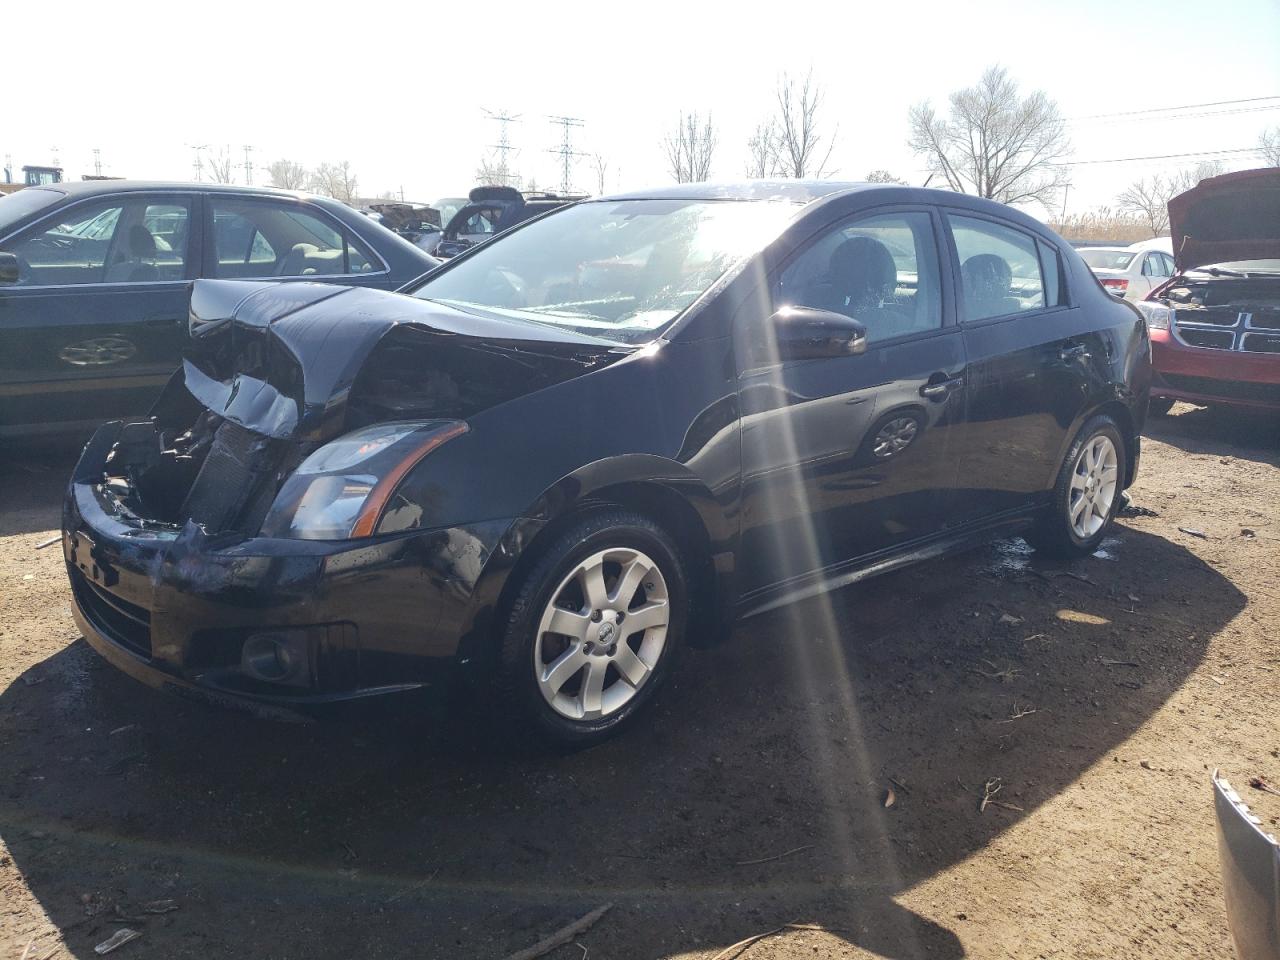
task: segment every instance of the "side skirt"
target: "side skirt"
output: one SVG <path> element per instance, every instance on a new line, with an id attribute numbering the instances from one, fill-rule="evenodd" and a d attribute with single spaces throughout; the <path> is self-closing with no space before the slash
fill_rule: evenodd
<path id="1" fill-rule="evenodd" d="M 736 612 L 737 619 L 744 619 L 763 613 L 923 561 L 972 549 L 1000 536 L 1012 535 L 1031 526 L 1036 514 L 1022 509 L 1011 513 L 1001 514 L 952 531 L 915 541 L 856 560 L 843 561 L 787 581 L 761 588 L 739 599 Z"/>

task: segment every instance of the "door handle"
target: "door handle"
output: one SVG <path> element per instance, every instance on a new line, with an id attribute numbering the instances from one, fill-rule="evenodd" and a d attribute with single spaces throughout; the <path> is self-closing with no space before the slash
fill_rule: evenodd
<path id="1" fill-rule="evenodd" d="M 1085 344 L 1066 344 L 1060 350 L 1059 355 L 1061 360 L 1065 363 L 1070 363 L 1078 360 L 1083 361 L 1091 360 L 1091 354 Z"/>
<path id="2" fill-rule="evenodd" d="M 946 397 L 953 391 L 963 386 L 964 381 L 962 377 L 954 377 L 923 385 L 920 389 L 921 396 L 933 400 L 940 400 Z"/>

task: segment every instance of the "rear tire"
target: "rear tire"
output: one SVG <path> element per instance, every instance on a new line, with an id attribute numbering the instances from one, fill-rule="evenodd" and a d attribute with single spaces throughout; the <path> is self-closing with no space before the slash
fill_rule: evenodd
<path id="1" fill-rule="evenodd" d="M 1087 556 L 1096 550 L 1109 531 L 1114 517 L 1122 502 L 1122 487 L 1127 468 L 1125 443 L 1115 421 L 1105 414 L 1090 419 L 1082 428 L 1067 453 L 1055 484 L 1049 509 L 1026 538 L 1038 551 L 1065 559 Z"/>
<path id="2" fill-rule="evenodd" d="M 686 564 L 674 539 L 648 517 L 625 509 L 608 507 L 583 516 L 551 544 L 519 585 L 501 638 L 495 684 L 498 699 L 495 714 L 507 734 L 521 739 L 529 733 L 564 749 L 592 746 L 618 733 L 653 700 L 682 644 L 688 618 L 688 584 Z"/>

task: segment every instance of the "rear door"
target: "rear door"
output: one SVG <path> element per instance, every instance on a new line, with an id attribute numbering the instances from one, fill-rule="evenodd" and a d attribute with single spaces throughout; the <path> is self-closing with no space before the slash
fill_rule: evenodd
<path id="1" fill-rule="evenodd" d="M 198 259 L 198 210 L 191 193 L 168 192 L 152 194 L 127 193 L 66 205 L 0 245 L 19 257 L 21 273 L 18 283 L 0 286 L 0 433 L 16 434 L 86 427 L 107 419 L 143 416 L 179 363 L 186 336 L 187 288 Z"/>
<path id="2" fill-rule="evenodd" d="M 830 224 L 785 261 L 771 278 L 765 314 L 789 304 L 837 311 L 862 322 L 868 330 L 868 350 L 861 355 L 776 363 L 765 318 L 757 318 L 762 328 L 739 347 L 743 488 L 741 571 L 745 592 L 884 551 L 933 535 L 945 522 L 956 471 L 952 437 L 963 413 L 963 347 L 945 292 L 939 222 L 927 207 L 882 208 Z"/>
<path id="3" fill-rule="evenodd" d="M 1093 396 L 1095 358 L 1104 358 L 1108 346 L 1100 331 L 1069 301 L 1056 248 L 1007 222 L 966 211 L 950 211 L 947 217 L 958 287 L 958 303 L 966 355 L 967 420 L 958 450 L 960 472 L 954 520 L 960 522 L 986 518 L 1022 509 L 1045 498 L 1054 480 L 1069 430 Z"/>

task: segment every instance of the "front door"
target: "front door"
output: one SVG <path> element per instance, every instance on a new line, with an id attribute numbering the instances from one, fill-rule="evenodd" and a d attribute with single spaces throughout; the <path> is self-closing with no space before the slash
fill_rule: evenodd
<path id="1" fill-rule="evenodd" d="M 0 285 L 0 434 L 17 435 L 86 428 L 107 419 L 144 416 L 161 388 L 180 364 L 186 337 L 187 281 L 193 274 L 192 199 L 186 194 L 123 194 L 66 206 L 3 244 L 3 250 L 17 254 L 21 272 L 17 283 Z"/>
<path id="2" fill-rule="evenodd" d="M 745 593 L 851 560 L 862 559 L 930 535 L 944 523 L 956 470 L 952 435 L 963 418 L 963 345 L 944 299 L 939 250 L 940 223 L 925 207 L 874 212 L 839 222 L 818 234 L 770 278 L 767 312 L 787 304 L 834 310 L 861 321 L 868 330 L 868 348 L 864 355 L 774 363 L 767 322 L 739 348 L 743 476 L 741 575 Z"/>
<path id="3" fill-rule="evenodd" d="M 968 414 L 960 451 L 961 469 L 954 516 L 958 521 L 975 520 L 1025 508 L 1046 497 L 1057 475 L 1069 432 L 1095 392 L 1093 366 L 1105 360 L 1107 344 L 1078 307 L 1072 306 L 1063 283 L 1059 254 L 1051 245 L 1008 223 L 985 217 L 950 212 L 947 217 L 958 269 L 960 314 L 967 357 Z"/>

